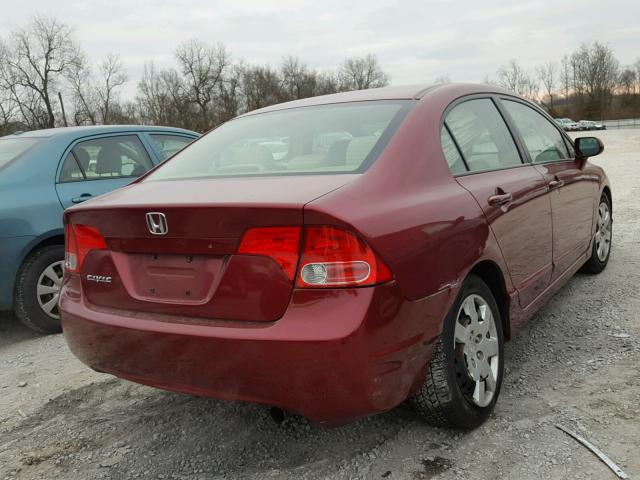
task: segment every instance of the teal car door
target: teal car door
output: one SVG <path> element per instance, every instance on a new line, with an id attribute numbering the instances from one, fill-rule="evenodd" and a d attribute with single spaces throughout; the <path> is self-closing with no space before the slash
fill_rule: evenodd
<path id="1" fill-rule="evenodd" d="M 137 135 L 133 134 L 104 136 L 78 141 L 68 150 L 58 172 L 56 184 L 56 192 L 64 209 L 126 185 L 150 169 L 153 165 L 148 153 Z"/>

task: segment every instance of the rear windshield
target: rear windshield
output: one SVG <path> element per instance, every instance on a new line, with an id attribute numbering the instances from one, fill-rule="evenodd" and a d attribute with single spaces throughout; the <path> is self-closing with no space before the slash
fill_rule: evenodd
<path id="1" fill-rule="evenodd" d="M 163 180 L 228 176 L 252 176 L 294 174 L 326 174 L 364 171 L 380 153 L 412 104 L 412 101 L 373 101 L 296 108 L 253 115 L 232 120 L 213 131 L 180 152 L 144 180 Z"/>
<path id="2" fill-rule="evenodd" d="M 41 140 L 40 138 L 0 138 L 0 169 L 7 165 L 10 162 Z"/>

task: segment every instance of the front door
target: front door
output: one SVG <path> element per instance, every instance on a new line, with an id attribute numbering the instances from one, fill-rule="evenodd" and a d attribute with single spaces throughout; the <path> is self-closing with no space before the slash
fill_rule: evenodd
<path id="1" fill-rule="evenodd" d="M 525 104 L 511 99 L 503 99 L 502 102 L 513 121 L 523 141 L 531 161 L 537 170 L 541 173 L 550 192 L 553 222 L 553 260 L 554 268 L 552 281 L 567 271 L 586 252 L 590 245 L 595 207 L 594 201 L 598 186 L 596 181 L 583 171 L 581 161 L 575 159 L 573 149 L 567 147 L 564 137 L 553 123 L 539 112 Z"/>

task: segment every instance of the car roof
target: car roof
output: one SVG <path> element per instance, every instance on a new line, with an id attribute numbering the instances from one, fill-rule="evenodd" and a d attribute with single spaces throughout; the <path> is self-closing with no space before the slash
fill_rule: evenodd
<path id="1" fill-rule="evenodd" d="M 154 126 L 132 125 L 104 125 L 100 126 L 85 126 L 61 127 L 23 132 L 18 132 L 2 138 L 20 137 L 21 138 L 47 138 L 58 137 L 56 138 L 68 137 L 73 138 L 83 136 L 124 132 L 168 132 L 199 136 L 200 134 L 189 130 L 173 127 Z"/>
<path id="2" fill-rule="evenodd" d="M 454 88 L 460 96 L 476 93 L 494 93 L 514 95 L 514 93 L 493 85 L 465 83 L 448 83 L 446 84 L 428 84 L 397 86 L 352 91 L 313 97 L 283 103 L 266 107 L 249 112 L 241 116 L 246 116 L 274 111 L 300 107 L 341 103 L 382 100 L 418 100 L 428 95 L 437 94 L 442 91 L 450 91 Z"/>

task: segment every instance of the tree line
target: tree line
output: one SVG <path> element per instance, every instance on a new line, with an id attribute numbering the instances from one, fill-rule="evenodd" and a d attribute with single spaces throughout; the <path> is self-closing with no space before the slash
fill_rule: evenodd
<path id="1" fill-rule="evenodd" d="M 640 116 L 640 56 L 632 65 L 622 66 L 611 48 L 598 42 L 582 45 L 570 55 L 565 55 L 557 61 L 548 61 L 531 70 L 524 69 L 515 59 L 503 65 L 497 70 L 495 79 L 485 78 L 486 83 L 493 83 L 518 93 L 540 104 L 553 116 L 597 120 L 636 117 Z"/>
<path id="2" fill-rule="evenodd" d="M 16 131 L 75 125 L 120 124 L 151 124 L 176 126 L 204 132 L 242 113 L 276 103 L 325 94 L 387 86 L 391 80 L 374 55 L 345 59 L 336 71 L 323 71 L 311 68 L 300 58 L 286 56 L 279 66 L 256 65 L 233 59 L 223 43 L 210 44 L 196 39 L 179 44 L 174 53 L 175 67 L 159 68 L 152 62 L 146 63 L 134 99 L 123 99 L 121 93 L 129 77 L 119 55 L 111 54 L 97 63 L 88 58 L 75 37 L 73 28 L 53 17 L 35 16 L 25 25 L 0 38 L 0 136 Z M 516 92 L 540 104 L 553 115 L 589 119 L 640 117 L 640 58 L 632 65 L 622 66 L 609 46 L 595 42 L 580 46 L 576 51 L 556 61 L 549 61 L 529 71 L 514 59 L 499 67 L 494 78 L 487 77 L 483 80 Z M 436 83 L 450 82 L 449 76 L 436 78 Z"/>
<path id="3" fill-rule="evenodd" d="M 390 81 L 389 75 L 383 71 L 374 55 L 345 59 L 336 71 L 322 71 L 311 68 L 297 57 L 287 56 L 278 67 L 235 61 L 222 43 L 210 44 L 195 39 L 180 44 L 174 52 L 176 67 L 160 69 L 152 62 L 146 63 L 133 100 L 124 100 L 120 94 L 129 77 L 118 54 L 111 54 L 98 63 L 92 62 L 82 50 L 71 27 L 52 17 L 36 16 L 26 25 L 13 31 L 5 38 L 0 38 L 0 136 L 19 130 L 29 130 L 62 126 L 108 124 L 151 124 L 176 126 L 204 132 L 242 113 L 277 103 L 331 93 L 387 86 Z"/>

